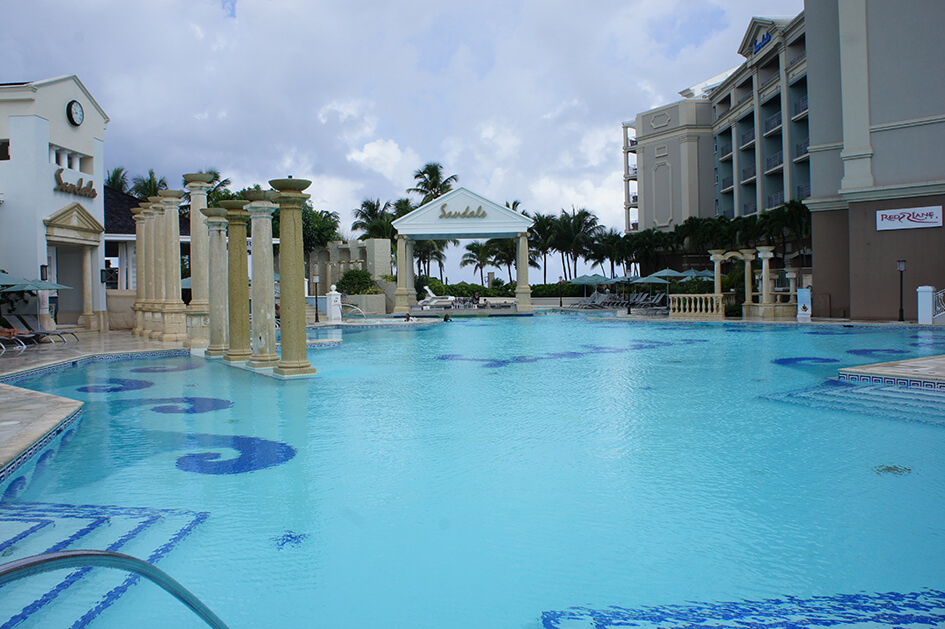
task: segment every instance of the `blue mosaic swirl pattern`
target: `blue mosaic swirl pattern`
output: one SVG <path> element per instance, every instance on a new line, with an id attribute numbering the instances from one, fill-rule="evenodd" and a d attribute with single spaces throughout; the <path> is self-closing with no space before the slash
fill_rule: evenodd
<path id="1" fill-rule="evenodd" d="M 179 448 L 212 448 L 234 450 L 239 453 L 236 458 L 223 458 L 219 452 L 203 452 L 185 455 L 177 459 L 176 467 L 181 470 L 194 473 L 218 475 L 223 474 L 238 474 L 260 470 L 279 465 L 293 458 L 296 454 L 296 450 L 288 444 L 249 436 L 237 436 L 206 434 L 187 434 L 154 432 L 153 435 L 169 439 Z"/>
<path id="2" fill-rule="evenodd" d="M 437 360 L 480 362 L 484 368 L 498 368 L 518 364 L 537 363 L 541 361 L 546 361 L 566 359 L 575 359 L 597 354 L 618 354 L 632 351 L 652 349 L 677 345 L 685 345 L 709 342 L 704 339 L 682 339 L 673 342 L 661 341 L 637 341 L 626 347 L 609 347 L 586 344 L 580 346 L 581 350 L 557 352 L 542 355 L 530 356 L 516 356 L 509 358 L 489 358 L 469 357 L 458 354 L 448 354 L 437 356 Z"/>
<path id="3" fill-rule="evenodd" d="M 945 592 L 929 589 L 910 593 L 844 594 L 803 599 L 792 597 L 757 601 L 710 603 L 697 603 L 628 609 L 617 607 L 598 609 L 576 607 L 561 611 L 543 612 L 540 626 L 544 629 L 607 629 L 621 627 L 647 627 L 663 629 L 682 627 L 689 629 L 770 629 L 834 627 L 870 623 L 879 626 L 902 627 L 937 627 L 945 623 Z"/>

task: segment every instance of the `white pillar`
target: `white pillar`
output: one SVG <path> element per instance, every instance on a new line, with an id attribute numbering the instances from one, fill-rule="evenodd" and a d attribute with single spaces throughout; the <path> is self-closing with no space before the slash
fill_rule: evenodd
<path id="1" fill-rule="evenodd" d="M 182 341 L 186 339 L 186 327 L 185 306 L 181 298 L 181 258 L 179 205 L 184 192 L 180 190 L 162 190 L 158 193 L 162 198 L 165 220 L 165 288 L 164 311 L 164 328 L 161 341 Z"/>
<path id="2" fill-rule="evenodd" d="M 768 304 L 773 302 L 773 295 L 771 289 L 770 262 L 774 255 L 773 252 L 774 247 L 768 246 L 757 246 L 758 256 L 762 261 L 761 284 L 762 296 L 761 303 Z"/>
<path id="3" fill-rule="evenodd" d="M 144 269 L 144 280 L 145 296 L 142 305 L 143 315 L 143 327 L 139 335 L 144 337 L 149 338 L 154 325 L 155 290 L 154 255 L 154 236 L 155 214 L 149 201 L 139 203 L 142 210 L 142 214 L 145 218 L 144 227 L 144 245 L 138 258 L 138 265 Z"/>
<path id="4" fill-rule="evenodd" d="M 190 194 L 190 233 L 191 237 L 190 250 L 191 300 L 187 307 L 187 334 L 186 347 L 206 347 L 209 342 L 209 233 L 206 218 L 202 211 L 207 207 L 207 192 L 211 187 L 209 183 L 213 176 L 207 173 L 184 174 L 185 186 Z"/>
<path id="5" fill-rule="evenodd" d="M 165 239 L 165 231 L 164 208 L 161 197 L 157 196 L 148 198 L 152 203 L 151 207 L 154 214 L 153 219 L 152 240 L 150 249 L 153 253 L 154 286 L 152 316 L 152 327 L 149 338 L 160 339 L 164 332 L 164 310 L 166 274 L 165 263 L 166 246 Z"/>
<path id="6" fill-rule="evenodd" d="M 408 262 L 407 257 L 407 242 L 406 237 L 402 235 L 397 235 L 397 287 L 395 291 L 395 304 L 393 314 L 403 314 L 408 313 L 410 309 L 407 289 L 408 271 L 411 267 L 412 262 Z"/>
<path id="7" fill-rule="evenodd" d="M 530 287 L 528 281 L 528 265 L 529 255 L 527 233 L 523 232 L 518 234 L 517 263 L 517 281 L 515 294 L 516 294 L 518 312 L 528 313 L 533 311 Z"/>
<path id="8" fill-rule="evenodd" d="M 752 275 L 751 263 L 754 258 L 755 250 L 751 249 L 739 250 L 743 257 L 744 263 L 745 298 L 745 304 L 751 304 L 752 300 L 753 274 Z"/>
<path id="9" fill-rule="evenodd" d="M 134 216 L 136 228 L 135 253 L 135 272 L 136 298 L 133 308 L 136 315 L 133 333 L 137 336 L 142 335 L 145 325 L 144 303 L 146 298 L 146 292 L 145 265 L 144 260 L 146 253 L 145 233 L 147 217 L 144 211 L 144 206 L 139 206 L 131 209 Z"/>
<path id="10" fill-rule="evenodd" d="M 721 264 L 724 258 L 725 250 L 709 250 L 710 258 L 714 265 L 714 294 L 722 294 L 721 277 Z"/>
<path id="11" fill-rule="evenodd" d="M 924 325 L 931 325 L 934 321 L 934 304 L 933 297 L 935 288 L 931 286 L 918 286 L 917 291 L 918 323 Z"/>
<path id="12" fill-rule="evenodd" d="M 89 330 L 94 329 L 94 317 L 92 299 L 93 290 L 92 281 L 92 246 L 82 246 L 82 312 L 77 323 L 82 327 Z"/>
<path id="13" fill-rule="evenodd" d="M 279 207 L 270 201 L 274 196 L 274 191 L 259 191 L 253 190 L 242 193 L 251 201 L 244 208 L 251 216 L 253 251 L 251 294 L 252 299 L 251 342 L 252 354 L 247 365 L 255 368 L 274 367 L 280 358 L 276 351 L 275 316 L 274 271 L 272 232 L 272 214 Z"/>
<path id="14" fill-rule="evenodd" d="M 215 280 L 209 284 L 208 300 L 210 325 L 209 343 L 204 356 L 215 358 L 223 357 L 228 343 L 228 264 L 226 246 L 226 233 L 227 221 L 225 217 L 226 209 L 211 206 L 200 211 L 206 216 L 209 233 L 208 263 L 209 275 Z"/>

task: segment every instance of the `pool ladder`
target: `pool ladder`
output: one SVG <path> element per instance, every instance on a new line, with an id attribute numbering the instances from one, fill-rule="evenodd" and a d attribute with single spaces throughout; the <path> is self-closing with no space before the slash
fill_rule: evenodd
<path id="1" fill-rule="evenodd" d="M 114 552 L 93 550 L 70 550 L 31 556 L 0 565 L 0 586 L 13 581 L 55 570 L 78 567 L 104 567 L 122 570 L 142 576 L 160 587 L 173 596 L 191 610 L 208 625 L 215 629 L 228 629 L 227 625 L 193 594 L 164 572 L 151 564 L 129 555 Z"/>

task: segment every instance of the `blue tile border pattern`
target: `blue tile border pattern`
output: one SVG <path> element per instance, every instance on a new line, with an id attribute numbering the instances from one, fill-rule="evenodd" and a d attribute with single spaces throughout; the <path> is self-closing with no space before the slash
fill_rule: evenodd
<path id="1" fill-rule="evenodd" d="M 902 388 L 915 388 L 919 389 L 945 391 L 945 382 L 938 380 L 928 380 L 920 378 L 911 378 L 899 377 L 877 374 L 864 374 L 852 373 L 841 370 L 838 373 L 838 381 L 849 384 L 862 385 L 873 385 L 878 384 L 888 386 L 894 386 Z"/>
<path id="2" fill-rule="evenodd" d="M 45 449 L 49 451 L 58 451 L 72 435 L 77 426 L 78 421 L 81 417 L 81 409 L 80 407 L 6 465 L 0 468 L 0 501 L 2 501 L 15 475 L 23 470 L 28 462 L 36 455 Z M 25 473 L 33 474 L 36 470 L 35 464 L 33 469 L 29 470 L 19 477 L 24 479 L 23 486 L 25 487 L 28 483 L 25 479 Z"/>
<path id="3" fill-rule="evenodd" d="M 42 549 L 52 541 L 53 545 L 38 552 L 52 552 L 69 548 L 90 535 L 108 534 L 114 528 L 118 529 L 110 534 L 113 539 L 106 549 L 113 552 L 121 550 L 130 543 L 144 543 L 152 548 L 145 559 L 150 563 L 155 564 L 209 517 L 209 513 L 178 509 L 37 503 L 0 503 L 0 521 L 46 523 L 17 534 L 9 545 L 32 543 Z M 42 609 L 90 572 L 92 567 L 73 569 L 54 586 L 17 612 L 8 607 L 0 617 L 0 629 L 11 629 Z M 137 575 L 127 575 L 118 586 L 110 588 L 104 595 L 93 598 L 89 608 L 71 626 L 75 628 L 85 627 L 116 601 L 141 578 Z M 74 532 L 61 539 L 56 535 L 57 523 L 65 529 L 78 528 Z M 155 530 L 162 527 L 171 529 L 155 538 Z M 22 549 L 23 554 L 37 554 L 32 550 Z M 71 528 L 65 524 L 70 521 L 75 523 Z M 154 549 L 150 544 L 160 544 Z"/>
<path id="4" fill-rule="evenodd" d="M 632 609 L 613 607 L 598 609 L 575 607 L 560 611 L 546 611 L 541 616 L 541 628 L 546 629 L 607 629 L 622 627 L 665 629 L 676 626 L 691 629 L 768 629 L 833 627 L 871 623 L 878 626 L 903 627 L 938 627 L 945 623 L 945 592 L 932 589 L 924 589 L 918 592 L 902 593 L 894 592 L 871 594 L 841 594 L 829 596 L 817 596 L 805 599 L 790 596 L 756 601 L 693 603 L 682 605 L 649 606 Z"/>
<path id="5" fill-rule="evenodd" d="M 102 354 L 92 354 L 79 358 L 67 360 L 35 368 L 20 371 L 0 376 L 0 383 L 13 384 L 18 381 L 83 365 L 91 362 L 106 361 L 122 361 L 126 360 L 192 356 L 189 349 L 175 349 L 173 350 L 163 350 L 132 352 L 126 352 Z"/>

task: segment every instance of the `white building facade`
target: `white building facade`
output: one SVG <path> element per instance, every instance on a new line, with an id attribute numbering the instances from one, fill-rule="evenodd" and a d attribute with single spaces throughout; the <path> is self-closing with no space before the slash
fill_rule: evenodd
<path id="1" fill-rule="evenodd" d="M 100 278 L 104 263 L 104 207 L 103 203 L 104 137 L 109 118 L 75 75 L 25 83 L 0 84 L 0 262 L 0 266 L 10 274 L 30 279 L 45 279 L 72 287 L 58 292 L 56 322 L 67 325 L 74 324 L 90 330 L 107 330 L 105 287 Z M 47 326 L 54 323 L 42 302 L 40 311 Z M 41 302 L 47 297 L 40 293 Z"/>

